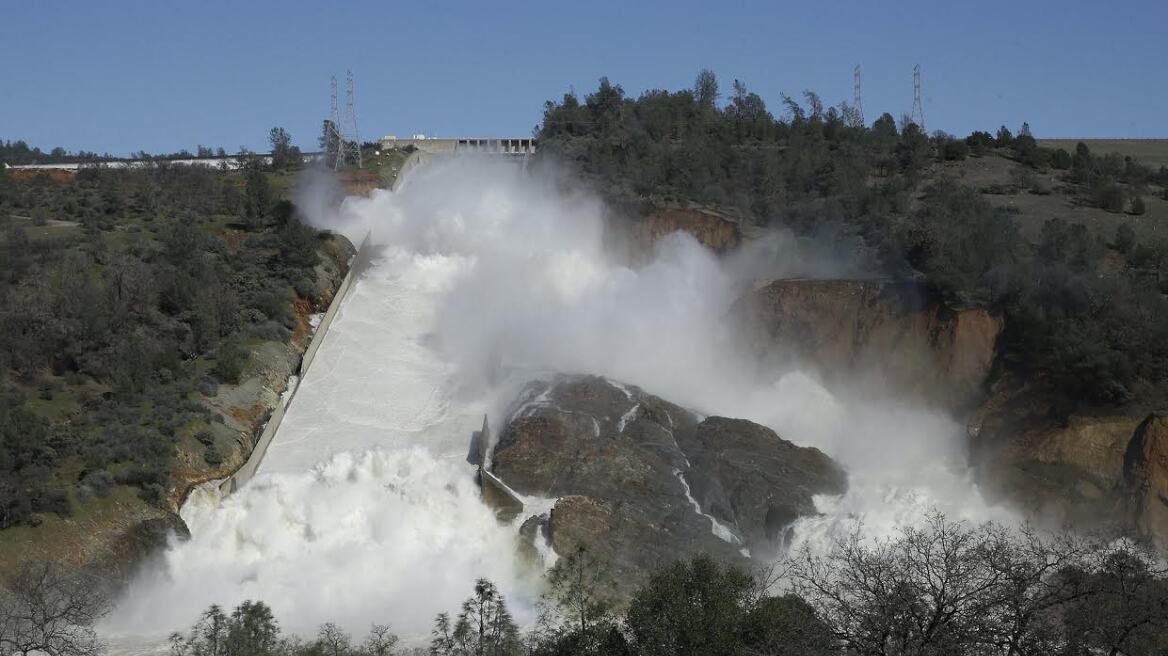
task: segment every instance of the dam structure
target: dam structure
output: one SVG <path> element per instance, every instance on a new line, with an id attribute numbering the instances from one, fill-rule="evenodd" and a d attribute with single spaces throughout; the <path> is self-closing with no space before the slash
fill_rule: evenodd
<path id="1" fill-rule="evenodd" d="M 231 608 L 246 600 L 263 600 L 289 632 L 311 637 L 328 620 L 357 635 L 386 622 L 408 643 L 424 643 L 439 612 L 456 612 L 480 577 L 496 582 L 521 626 L 536 620 L 544 564 L 518 558 L 519 526 L 528 515 L 545 513 L 556 499 L 515 496 L 523 511 L 514 518 L 487 505 L 476 479 L 486 478 L 490 434 L 505 435 L 522 386 L 563 372 L 601 375 L 643 388 L 703 415 L 749 418 L 797 444 L 821 447 L 848 469 L 852 487 L 842 498 L 822 499 L 821 516 L 807 518 L 794 534 L 826 544 L 861 516 L 874 531 L 884 531 L 937 507 L 961 503 L 969 520 L 983 518 L 966 481 L 945 467 L 944 450 L 962 429 L 944 416 L 842 398 L 798 370 L 760 379 L 751 367 L 737 366 L 725 319 L 739 293 L 750 288 L 730 266 L 686 234 L 662 239 L 652 262 L 636 267 L 617 259 L 606 244 L 606 206 L 589 194 L 568 192 L 508 157 L 462 157 L 418 152 L 434 162 L 413 168 L 399 189 L 346 199 L 338 211 L 312 220 L 359 243 L 368 233 L 362 264 L 332 318 L 254 474 L 225 491 L 211 485 L 194 491 L 181 511 L 191 539 L 176 541 L 134 581 L 108 622 L 110 638 L 148 635 L 160 643 L 170 631 L 186 631 L 210 604 Z M 921 455 L 905 466 L 872 467 L 873 453 Z M 468 463 L 468 439 L 478 431 L 481 439 Z"/>
<path id="2" fill-rule="evenodd" d="M 391 135 L 383 137 L 379 142 L 381 150 L 404 149 L 413 149 L 432 154 L 470 153 L 504 155 L 534 155 L 537 148 L 537 140 L 531 137 L 478 138 L 468 137 L 456 137 L 450 138 L 428 136 L 424 134 L 416 134 L 407 138 L 401 138 Z"/>

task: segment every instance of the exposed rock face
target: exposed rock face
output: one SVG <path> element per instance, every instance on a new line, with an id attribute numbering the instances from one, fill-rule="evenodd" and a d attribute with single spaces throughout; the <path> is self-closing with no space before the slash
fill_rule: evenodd
<path id="1" fill-rule="evenodd" d="M 742 235 L 737 222 L 725 216 L 708 211 L 693 209 L 671 209 L 652 214 L 633 226 L 633 236 L 635 241 L 644 248 L 638 249 L 643 252 L 651 252 L 649 246 L 665 235 L 678 231 L 686 232 L 694 237 L 701 243 L 715 252 L 721 254 L 731 251 L 741 243 Z"/>
<path id="2" fill-rule="evenodd" d="M 841 494 L 847 485 L 843 471 L 819 450 L 795 446 L 764 427 L 745 420 L 711 417 L 700 420 L 688 411 L 636 388 L 593 376 L 561 376 L 551 382 L 529 383 L 502 430 L 493 452 L 491 471 L 519 494 L 558 499 L 544 526 L 556 553 L 569 553 L 580 544 L 611 565 L 613 577 L 626 592 L 660 564 L 704 552 L 732 562 L 773 554 L 781 545 L 784 531 L 797 517 L 814 513 L 813 494 Z M 529 535 L 539 535 L 530 522 L 524 527 Z"/>
<path id="3" fill-rule="evenodd" d="M 746 319 L 751 341 L 760 353 L 773 360 L 796 359 L 815 365 L 826 375 L 872 384 L 875 388 L 914 398 L 923 398 L 957 412 L 969 411 L 984 398 L 983 386 L 996 356 L 997 339 L 1004 326 L 1001 319 L 980 308 L 953 310 L 942 304 L 917 283 L 880 280 L 778 280 L 760 286 L 737 303 L 736 311 Z"/>
<path id="4" fill-rule="evenodd" d="M 1145 415 L 1119 411 L 1109 414 L 1079 412 L 1066 416 L 1050 406 L 1043 391 L 1019 384 L 1012 376 L 1004 375 L 995 383 L 993 396 L 971 416 L 969 424 L 970 452 L 983 492 L 1015 506 L 1034 519 L 1056 527 L 1068 524 L 1082 528 L 1105 528 L 1146 536 L 1163 546 L 1168 546 L 1168 419 L 1162 412 Z"/>
<path id="5" fill-rule="evenodd" d="M 971 416 L 969 423 L 970 455 L 983 491 L 992 498 L 1010 503 L 1029 516 L 1052 525 L 1096 526 L 1114 522 L 1122 505 L 1122 491 L 1120 487 L 1125 452 L 1139 419 L 1126 416 L 1096 416 L 1074 415 L 1063 418 L 1042 400 L 1043 396 L 1019 385 L 1009 376 L 996 382 L 993 396 Z"/>
<path id="6" fill-rule="evenodd" d="M 1124 474 L 1126 488 L 1137 528 L 1143 533 L 1157 538 L 1162 545 L 1168 545 L 1168 414 L 1154 413 L 1139 425 L 1125 455 Z"/>

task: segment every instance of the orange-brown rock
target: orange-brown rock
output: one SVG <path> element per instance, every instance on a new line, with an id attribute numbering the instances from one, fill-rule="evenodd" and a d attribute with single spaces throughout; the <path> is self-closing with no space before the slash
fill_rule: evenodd
<path id="1" fill-rule="evenodd" d="M 743 238 L 737 222 L 723 215 L 696 209 L 671 209 L 652 214 L 634 225 L 632 229 L 634 241 L 647 252 L 650 246 L 662 237 L 677 231 L 685 232 L 693 236 L 701 243 L 715 252 L 722 254 L 730 251 L 737 247 Z"/>
<path id="2" fill-rule="evenodd" d="M 1014 375 L 1006 373 L 995 381 L 990 399 L 969 418 L 969 449 L 982 491 L 992 500 L 1008 502 L 1033 520 L 1056 528 L 1066 526 L 1114 531 L 1146 537 L 1163 546 L 1168 546 L 1168 415 L 1161 413 L 1143 414 L 1130 408 L 1096 409 L 1080 408 L 1068 415 L 1064 408 L 1051 405 L 1049 392 L 1038 383 L 1024 384 Z"/>
<path id="3" fill-rule="evenodd" d="M 1129 501 L 1136 526 L 1140 532 L 1156 539 L 1163 545 L 1168 545 L 1168 414 L 1154 413 L 1144 420 L 1137 429 L 1128 447 L 1124 461 L 1124 475 Z"/>
<path id="4" fill-rule="evenodd" d="M 825 280 L 785 279 L 761 285 L 738 303 L 737 310 L 746 320 L 751 339 L 760 353 L 772 359 L 793 359 L 816 366 L 825 376 L 872 384 L 872 388 L 914 398 L 923 398 L 959 412 L 971 409 L 984 398 L 983 386 L 996 357 L 996 344 L 1003 327 L 1002 319 L 981 308 L 954 310 L 932 297 L 921 284 L 884 280 Z"/>
<path id="5" fill-rule="evenodd" d="M 1019 384 L 1013 377 L 1005 376 L 996 382 L 991 398 L 970 417 L 969 424 L 970 455 L 982 490 L 991 500 L 1009 503 L 1032 519 L 1053 527 L 1063 526 L 1128 528 L 1122 488 L 1125 453 L 1140 419 L 1122 413 L 1106 414 L 1077 413 L 1065 416 L 1047 402 L 1041 391 Z"/>

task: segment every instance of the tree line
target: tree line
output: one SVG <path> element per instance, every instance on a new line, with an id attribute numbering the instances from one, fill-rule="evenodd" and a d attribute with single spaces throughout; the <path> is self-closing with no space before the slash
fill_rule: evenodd
<path id="1" fill-rule="evenodd" d="M 233 156 L 245 160 L 254 160 L 254 153 L 242 145 L 232 156 L 222 147 L 214 148 L 203 145 L 197 145 L 194 152 L 184 148 L 171 153 L 149 153 L 143 150 L 131 153 L 128 158 L 82 150 L 71 152 L 61 147 L 55 147 L 46 152 L 21 140 L 10 141 L 0 140 L 0 169 L 3 164 L 14 165 L 80 163 L 93 163 L 132 160 L 142 161 L 211 158 L 225 158 Z M 303 168 L 303 155 L 299 147 L 293 145 L 290 133 L 281 126 L 272 127 L 268 136 L 271 158 L 270 171 L 289 171 Z M 259 167 L 258 162 L 248 162 L 251 167 Z"/>
<path id="2" fill-rule="evenodd" d="M 994 524 L 970 525 L 934 513 L 923 523 L 882 539 L 861 538 L 859 531 L 837 538 L 824 552 L 804 548 L 772 566 L 751 573 L 703 556 L 662 566 L 627 601 L 614 598 L 605 568 L 583 549 L 561 557 L 547 573 L 537 621 L 524 631 L 512 618 L 503 596 L 492 582 L 480 578 L 456 614 L 439 613 L 428 645 L 404 646 L 388 625 L 375 624 L 360 642 L 331 622 L 308 639 L 284 634 L 270 607 L 260 601 L 246 601 L 229 612 L 216 605 L 207 609 L 188 632 L 170 635 L 171 656 L 388 656 L 392 654 L 428 654 L 432 656 L 958 656 L 1160 656 L 1168 642 L 1168 577 L 1161 561 L 1137 545 Z M 52 656 L 92 656 L 102 648 L 91 626 L 109 607 L 89 581 L 46 565 L 30 565 L 0 595 L 0 652 L 26 655 L 37 649 Z"/>
<path id="3" fill-rule="evenodd" d="M 679 91 L 649 90 L 634 99 L 606 78 L 581 100 L 574 92 L 547 103 L 538 132 L 542 154 L 569 163 L 614 203 L 642 212 L 672 204 L 700 203 L 732 211 L 749 224 L 789 227 L 797 233 L 836 241 L 839 248 L 893 277 L 922 278 L 952 306 L 985 305 L 1006 315 L 1005 363 L 1035 385 L 1047 390 L 1063 413 L 1079 403 L 1156 404 L 1168 390 L 1168 237 L 1137 240 L 1129 225 L 1108 236 L 1058 218 L 1049 222 L 1037 243 L 1022 237 L 1016 212 L 989 204 L 982 192 L 945 175 L 938 163 L 988 155 L 1018 162 L 1012 185 L 999 193 L 1052 193 L 1033 184 L 1033 171 L 1055 171 L 1075 202 L 1138 215 L 1145 211 L 1143 198 L 1153 193 L 1168 194 L 1168 168 L 1153 169 L 1116 155 L 1098 156 L 1081 143 L 1073 153 L 1039 147 L 1027 124 L 1016 135 L 1003 126 L 993 135 L 978 130 L 962 140 L 939 131 L 928 136 L 909 120 L 885 113 L 870 125 L 859 124 L 857 111 L 846 104 L 828 108 L 816 93 L 806 92 L 801 100 L 783 96 L 784 115 L 774 117 L 760 97 L 735 80 L 730 96 L 723 101 L 715 75 L 703 70 L 693 88 Z M 1118 267 L 1108 252 L 1119 252 Z"/>

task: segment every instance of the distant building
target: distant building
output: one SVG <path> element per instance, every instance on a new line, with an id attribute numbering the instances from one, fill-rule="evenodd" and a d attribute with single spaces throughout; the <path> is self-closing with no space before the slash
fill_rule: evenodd
<path id="1" fill-rule="evenodd" d="M 98 167 L 113 168 L 141 168 L 156 164 L 164 164 L 182 166 L 198 166 L 210 168 L 224 168 L 228 170 L 235 170 L 241 168 L 250 160 L 257 160 L 269 166 L 272 160 L 271 154 L 259 153 L 242 157 L 237 155 L 201 157 L 166 158 L 162 157 L 145 160 L 122 159 L 116 160 L 98 160 L 83 162 L 11 165 L 3 164 L 2 167 L 18 171 L 59 170 L 70 170 L 74 171 L 84 168 Z M 322 158 L 323 154 L 318 152 L 302 153 L 302 161 L 307 164 Z"/>
<path id="2" fill-rule="evenodd" d="M 537 140 L 530 137 L 508 138 L 462 138 L 430 137 L 423 134 L 416 134 L 408 138 L 401 138 L 391 135 L 383 137 L 379 142 L 382 150 L 411 148 L 434 154 L 462 152 L 476 152 L 493 154 L 522 155 L 534 154 L 537 146 Z"/>

